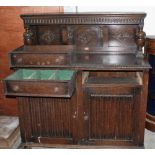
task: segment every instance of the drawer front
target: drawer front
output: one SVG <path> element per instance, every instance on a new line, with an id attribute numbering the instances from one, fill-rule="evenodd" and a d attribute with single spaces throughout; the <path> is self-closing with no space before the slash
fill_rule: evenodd
<path id="1" fill-rule="evenodd" d="M 70 97 L 72 95 L 73 87 L 70 83 L 55 83 L 39 81 L 5 81 L 5 93 L 6 95 L 21 96 L 38 96 L 61 97 Z"/>
<path id="2" fill-rule="evenodd" d="M 75 71 L 71 70 L 41 70 L 19 69 L 14 73 L 11 75 L 10 75 L 3 80 L 4 85 L 5 95 L 16 96 L 33 96 L 52 97 L 71 97 L 75 87 Z"/>
<path id="3" fill-rule="evenodd" d="M 35 66 L 33 67 L 38 66 L 36 67 L 43 66 L 41 67 L 48 66 L 52 66 L 50 65 L 54 66 L 63 65 L 69 65 L 70 63 L 70 55 L 68 54 L 54 54 L 56 53 L 52 54 L 36 53 L 11 53 L 10 57 L 11 57 L 10 59 L 11 63 L 10 63 L 12 67 L 15 66 Z"/>
<path id="4" fill-rule="evenodd" d="M 98 97 L 96 96 L 107 97 L 132 97 L 133 92 L 133 88 L 125 87 L 117 86 L 113 87 L 109 87 L 105 86 L 106 87 L 102 87 L 96 86 L 98 87 L 85 87 L 85 91 L 91 95 L 92 96 L 94 96 Z"/>

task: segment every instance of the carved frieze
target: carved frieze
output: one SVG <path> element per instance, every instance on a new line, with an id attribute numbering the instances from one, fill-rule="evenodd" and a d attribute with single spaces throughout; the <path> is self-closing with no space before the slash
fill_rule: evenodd
<path id="1" fill-rule="evenodd" d="M 49 14 L 41 15 L 36 17 L 35 15 L 28 15 L 30 16 L 21 15 L 22 19 L 23 18 L 25 25 L 34 24 L 38 25 L 41 24 L 143 24 L 144 17 L 147 15 L 145 13 L 134 16 L 132 15 L 134 14 L 122 14 L 124 13 L 118 14 L 109 14 L 103 13 L 101 14 L 96 14 L 94 15 L 90 14 L 86 14 L 82 16 L 79 14 L 71 14 L 73 15 L 62 14 L 61 16 L 59 15 L 53 14 L 55 15 L 47 15 Z"/>

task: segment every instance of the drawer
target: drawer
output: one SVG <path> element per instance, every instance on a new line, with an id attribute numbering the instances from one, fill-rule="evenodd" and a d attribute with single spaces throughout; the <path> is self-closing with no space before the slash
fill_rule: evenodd
<path id="1" fill-rule="evenodd" d="M 133 78 L 127 77 L 112 77 L 108 76 L 110 77 L 88 77 L 83 85 L 83 86 L 85 93 L 91 94 L 91 96 L 93 96 L 100 97 L 98 96 L 105 97 L 132 97 L 134 92 L 135 88 L 140 88 L 141 90 L 141 84 L 138 80 L 138 79 L 131 77 Z"/>
<path id="2" fill-rule="evenodd" d="M 63 66 L 70 65 L 70 54 L 68 53 L 40 53 L 34 52 L 36 53 L 22 52 L 16 53 L 18 52 L 14 53 L 10 53 L 10 63 L 11 67 L 41 67 L 54 66 L 58 66 L 62 65 Z"/>
<path id="3" fill-rule="evenodd" d="M 71 97 L 75 88 L 75 71 L 71 70 L 36 70 L 20 69 L 14 73 L 3 80 L 4 84 L 5 95 L 18 96 L 28 96 L 57 97 Z"/>

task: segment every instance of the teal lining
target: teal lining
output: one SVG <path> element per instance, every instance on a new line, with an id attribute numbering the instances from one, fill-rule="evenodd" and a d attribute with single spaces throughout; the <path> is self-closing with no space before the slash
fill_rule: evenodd
<path id="1" fill-rule="evenodd" d="M 14 73 L 6 78 L 8 80 L 58 80 L 62 81 L 67 80 L 71 80 L 72 77 L 75 71 L 73 70 L 34 70 L 24 69 L 20 69 Z"/>

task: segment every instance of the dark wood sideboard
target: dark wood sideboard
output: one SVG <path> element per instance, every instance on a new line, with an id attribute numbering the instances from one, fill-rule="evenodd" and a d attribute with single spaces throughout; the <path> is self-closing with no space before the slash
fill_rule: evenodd
<path id="1" fill-rule="evenodd" d="M 23 35 L 24 41 L 24 45 L 9 53 L 10 65 L 16 72 L 5 79 L 4 83 L 5 95 L 17 97 L 19 110 L 20 125 L 22 140 L 26 145 L 30 144 L 43 145 L 58 145 L 79 147 L 102 146 L 100 147 L 109 146 L 134 146 L 143 147 L 144 138 L 145 118 L 147 99 L 148 73 L 150 66 L 148 62 L 144 58 L 142 49 L 145 42 L 145 32 L 143 32 L 145 13 L 71 13 L 67 14 L 32 14 L 20 15 L 24 22 L 25 31 Z"/>

